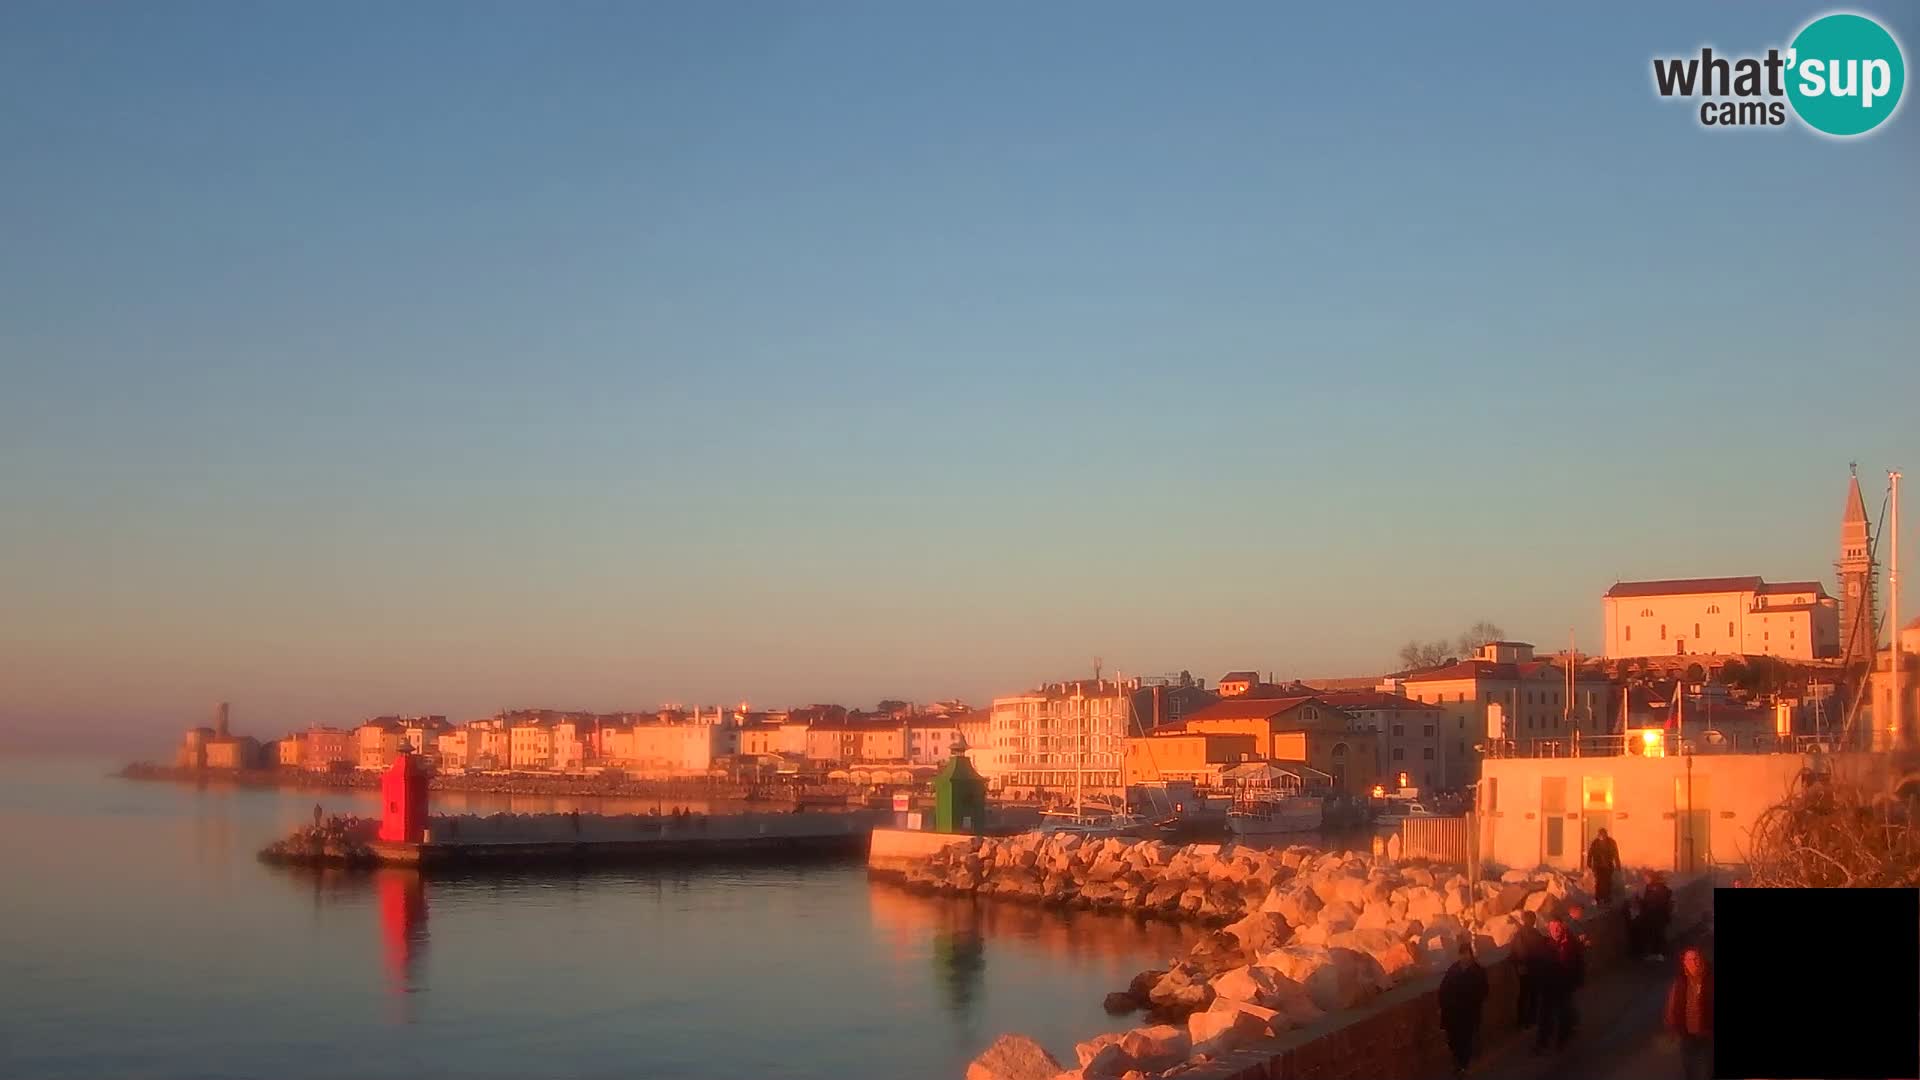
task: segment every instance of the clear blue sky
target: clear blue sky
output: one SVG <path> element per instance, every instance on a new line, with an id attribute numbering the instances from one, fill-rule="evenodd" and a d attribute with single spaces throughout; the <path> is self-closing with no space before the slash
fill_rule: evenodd
<path id="1" fill-rule="evenodd" d="M 1108 670 L 1341 674 L 1379 670 L 1406 637 L 1448 635 L 1483 616 L 1536 641 L 1598 643 L 1599 595 L 1615 578 L 1742 573 L 1830 579 L 1848 459 L 1873 475 L 1901 463 L 1919 480 L 1919 120 L 1911 105 L 1870 139 L 1828 142 L 1801 129 L 1713 132 L 1651 90 L 1651 57 L 1780 45 L 1819 8 L 1790 5 L 1338 5 L 1077 3 L 13 4 L 0 18 L 0 733 L 169 731 L 227 697 L 241 726 L 269 729 L 390 709 L 472 715 L 501 706 L 985 697 L 1107 662 Z M 1911 54 L 1920 31 L 1913 7 L 1875 5 Z"/>

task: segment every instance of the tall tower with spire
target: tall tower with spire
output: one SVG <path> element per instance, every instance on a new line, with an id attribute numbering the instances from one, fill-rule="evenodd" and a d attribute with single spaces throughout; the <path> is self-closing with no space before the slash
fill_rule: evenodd
<path id="1" fill-rule="evenodd" d="M 1857 466 L 1852 466 L 1843 517 L 1840 552 L 1836 573 L 1840 597 L 1840 628 L 1841 654 L 1849 663 L 1872 662 L 1876 656 L 1877 622 L 1875 578 L 1877 568 L 1873 554 L 1873 540 L 1863 498 L 1857 478 Z"/>

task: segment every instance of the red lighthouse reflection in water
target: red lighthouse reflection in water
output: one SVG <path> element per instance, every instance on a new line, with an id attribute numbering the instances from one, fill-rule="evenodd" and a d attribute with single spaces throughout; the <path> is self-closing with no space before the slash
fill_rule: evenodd
<path id="1" fill-rule="evenodd" d="M 387 977 L 390 990 L 403 1005 L 402 1019 L 410 1022 L 411 1016 L 405 1004 L 408 995 L 416 988 L 427 941 L 427 907 L 423 881 L 417 871 L 384 869 L 376 872 L 375 880 Z"/>

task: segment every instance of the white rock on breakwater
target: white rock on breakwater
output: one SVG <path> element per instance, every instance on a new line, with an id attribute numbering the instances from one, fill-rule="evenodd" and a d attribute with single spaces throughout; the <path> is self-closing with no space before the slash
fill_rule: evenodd
<path id="1" fill-rule="evenodd" d="M 1276 850 L 1063 836 L 975 839 L 938 854 L 905 875 L 910 884 L 942 891 L 1186 918 L 1219 925 L 1163 971 L 1143 972 L 1127 990 L 1107 996 L 1109 1011 L 1123 1011 L 1128 1001 L 1148 1011 L 1149 1026 L 1094 1037 L 1077 1047 L 1078 1065 L 1051 1078 L 1156 1080 L 1252 1040 L 1319 1021 L 1327 1014 L 1360 1006 L 1395 984 L 1444 971 L 1465 938 L 1481 949 L 1505 947 L 1515 937 L 1523 911 L 1533 911 L 1541 925 L 1575 905 L 1593 906 L 1579 878 L 1553 870 L 1509 871 L 1498 880 L 1473 883 L 1452 867 L 1297 846 Z M 969 1071 L 971 1080 L 998 1074 Z"/>

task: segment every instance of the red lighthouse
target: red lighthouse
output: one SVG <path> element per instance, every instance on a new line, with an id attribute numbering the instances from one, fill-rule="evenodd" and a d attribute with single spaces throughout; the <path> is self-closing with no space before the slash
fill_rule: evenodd
<path id="1" fill-rule="evenodd" d="M 379 841 L 395 843 L 415 843 L 423 841 L 427 823 L 427 775 L 413 754 L 403 749 L 383 776 L 382 783 L 383 816 L 378 835 Z"/>

